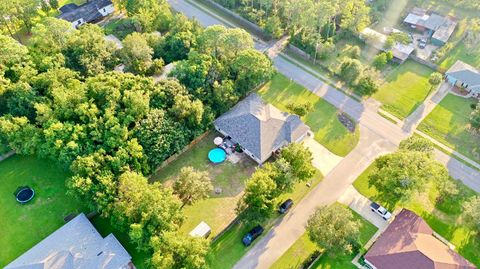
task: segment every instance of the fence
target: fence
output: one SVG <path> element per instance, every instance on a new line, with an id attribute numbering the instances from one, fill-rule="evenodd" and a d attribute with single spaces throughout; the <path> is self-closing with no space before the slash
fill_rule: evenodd
<path id="1" fill-rule="evenodd" d="M 182 150 L 171 156 L 167 159 L 160 165 L 155 169 L 155 173 L 157 172 L 169 164 L 177 159 L 179 155 L 180 155 L 192 147 L 196 144 L 201 140 L 207 136 L 210 132 L 210 130 L 207 131 L 193 140 L 190 144 L 183 148 Z"/>
<path id="2" fill-rule="evenodd" d="M 288 43 L 287 50 L 288 50 L 294 53 L 304 59 L 309 61 L 313 60 L 310 58 L 312 58 L 310 54 L 309 54 L 297 47 L 293 45 L 289 44 Z"/>
<path id="3" fill-rule="evenodd" d="M 217 3 L 212 0 L 190 0 L 193 2 L 198 2 L 202 3 L 207 6 L 214 8 L 212 9 L 217 9 L 225 13 L 229 16 L 231 16 L 232 17 L 228 19 L 233 19 L 234 23 L 239 25 L 263 39 L 269 41 L 271 38 L 264 30 L 257 25 L 244 18 L 238 14 L 228 9 Z"/>
<path id="4" fill-rule="evenodd" d="M 415 55 L 411 54 L 410 57 L 413 60 L 423 65 L 425 65 L 435 70 L 438 70 L 439 68 L 439 66 L 438 65 L 426 60 L 420 58 Z"/>

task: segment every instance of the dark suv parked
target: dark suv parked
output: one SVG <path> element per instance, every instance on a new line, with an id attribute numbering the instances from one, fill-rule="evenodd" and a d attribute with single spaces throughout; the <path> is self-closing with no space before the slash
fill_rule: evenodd
<path id="1" fill-rule="evenodd" d="M 264 229 L 262 226 L 258 225 L 256 226 L 246 234 L 242 240 L 243 244 L 246 246 L 252 245 L 251 244 L 252 242 L 263 233 Z"/>
<path id="2" fill-rule="evenodd" d="M 292 199 L 288 199 L 282 203 L 279 207 L 279 213 L 283 214 L 287 212 L 292 206 L 293 205 L 293 201 Z"/>

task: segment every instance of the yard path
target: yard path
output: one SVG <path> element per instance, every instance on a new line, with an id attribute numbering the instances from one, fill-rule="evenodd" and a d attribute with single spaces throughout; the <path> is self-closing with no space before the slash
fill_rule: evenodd
<path id="1" fill-rule="evenodd" d="M 380 116 L 374 106 L 370 106 L 356 100 L 333 87 L 321 79 L 322 75 L 292 58 L 281 53 L 272 59 L 275 66 L 279 72 L 308 89 L 350 116 L 358 122 L 361 136 L 360 141 L 356 148 L 341 161 L 327 174 L 322 182 L 313 189 L 306 197 L 269 231 L 267 235 L 258 241 L 244 257 L 233 268 L 245 269 L 256 268 L 268 268 L 303 234 L 308 217 L 312 214 L 317 206 L 330 204 L 336 201 L 352 183 L 378 156 L 395 150 L 400 141 L 408 137 L 413 132 L 404 130 L 399 126 Z M 480 178 L 476 170 L 465 165 L 461 162 L 440 151 L 435 151 L 436 159 L 447 167 L 451 175 L 477 191 L 480 187 Z M 171 6 L 178 11 L 195 18 L 204 26 L 220 24 L 230 27 L 234 26 L 231 22 L 227 22 L 222 18 L 187 0 L 168 0 Z M 263 51 L 269 49 L 269 45 L 255 37 L 255 49 Z"/>
<path id="2" fill-rule="evenodd" d="M 307 146 L 311 151 L 313 155 L 313 159 L 312 163 L 316 168 L 320 170 L 323 175 L 327 175 L 330 171 L 334 169 L 343 158 L 331 152 L 326 148 L 319 143 L 312 137 L 308 137 L 304 142 L 305 146 Z"/>
<path id="3" fill-rule="evenodd" d="M 12 151 L 6 153 L 2 155 L 0 155 L 0 162 L 14 155 L 15 153 L 16 152 L 12 150 Z"/>

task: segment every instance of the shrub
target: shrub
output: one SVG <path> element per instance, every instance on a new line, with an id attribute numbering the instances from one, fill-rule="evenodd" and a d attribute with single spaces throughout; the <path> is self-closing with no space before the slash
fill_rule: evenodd
<path id="1" fill-rule="evenodd" d="M 312 110 L 313 106 L 310 102 L 299 103 L 291 102 L 287 104 L 287 108 L 293 113 L 301 117 L 306 115 L 306 114 Z"/>

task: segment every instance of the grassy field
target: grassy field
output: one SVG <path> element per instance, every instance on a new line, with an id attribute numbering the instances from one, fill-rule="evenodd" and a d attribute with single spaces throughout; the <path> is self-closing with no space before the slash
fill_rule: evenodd
<path id="1" fill-rule="evenodd" d="M 406 208 L 412 210 L 423 218 L 430 226 L 434 230 L 449 241 L 456 246 L 456 250 L 467 259 L 478 266 L 480 265 L 480 255 L 477 253 L 480 248 L 480 238 L 473 229 L 468 228 L 463 225 L 461 220 L 462 206 L 463 202 L 473 196 L 475 192 L 459 182 L 460 193 L 453 197 L 446 198 L 438 204 L 437 199 L 439 195 L 437 188 L 433 183 L 428 187 L 426 192 L 417 195 L 409 201 L 400 202 L 397 204 L 393 204 L 388 201 L 384 201 L 378 196 L 378 192 L 375 188 L 368 185 L 368 178 L 375 166 L 373 164 L 361 174 L 353 184 L 358 191 L 365 196 L 380 203 L 392 211 L 396 208 Z"/>
<path id="2" fill-rule="evenodd" d="M 386 82 L 380 88 L 380 89 L 373 97 L 383 104 L 382 108 L 401 119 L 405 118 L 415 110 L 424 100 L 430 92 L 431 87 L 428 82 L 429 75 L 434 71 L 411 60 L 407 60 L 404 64 L 400 65 L 395 69 L 385 78 Z"/>
<path id="3" fill-rule="evenodd" d="M 218 269 L 231 268 L 254 244 L 249 247 L 245 247 L 242 243 L 242 238 L 255 224 L 246 225 L 246 224 L 240 222 L 232 227 L 222 235 L 211 245 L 211 249 L 207 258 L 207 260 L 210 269 Z M 281 195 L 278 200 L 280 203 L 290 197 L 296 204 L 313 188 L 322 180 L 323 176 L 318 171 L 317 173 L 310 182 L 312 187 L 307 187 L 304 182 L 297 183 L 293 192 Z M 273 217 L 261 225 L 265 228 L 265 231 L 268 231 L 278 219 L 280 215 L 275 213 Z M 264 235 L 268 232 L 264 232 Z"/>
<path id="4" fill-rule="evenodd" d="M 0 267 L 2 267 L 17 257 L 64 224 L 63 218 L 71 213 L 78 213 L 87 209 L 81 203 L 66 196 L 65 180 L 69 175 L 51 162 L 30 157 L 14 156 L 0 163 L 0 225 L 1 229 L 0 244 L 3 246 L 0 252 Z M 17 203 L 13 194 L 17 187 L 25 185 L 32 187 L 35 191 L 36 195 L 32 201 L 25 205 L 21 205 Z"/>
<path id="5" fill-rule="evenodd" d="M 0 253 L 0 267 L 3 267 L 50 234 L 65 224 L 63 218 L 71 213 L 89 212 L 85 205 L 72 197 L 66 195 L 65 181 L 69 174 L 49 160 L 44 160 L 33 157 L 15 156 L 0 162 L 0 224 L 1 230 L 0 243 L 3 247 Z M 107 220 L 96 217 L 93 223 L 104 237 L 112 231 L 131 255 L 137 268 L 143 269 L 146 253 L 140 253 L 130 244 L 126 235 L 112 229 Z M 30 202 L 23 206 L 17 203 L 13 195 L 17 187 L 27 185 L 35 190 L 37 196 Z"/>
<path id="6" fill-rule="evenodd" d="M 258 92 L 266 102 L 270 103 L 283 111 L 288 111 L 287 106 L 290 102 L 303 103 L 309 102 L 313 105 L 313 109 L 306 115 L 302 118 L 315 134 L 315 139 L 329 150 L 339 156 L 345 156 L 357 145 L 359 138 L 359 134 L 358 127 L 354 133 L 349 132 L 337 118 L 337 109 L 332 105 L 311 92 L 307 89 L 296 83 L 291 81 L 281 74 L 278 74 Z"/>
<path id="7" fill-rule="evenodd" d="M 445 97 L 421 123 L 418 128 L 423 132 L 434 138 L 444 144 L 459 152 L 477 162 L 480 162 L 479 149 L 480 151 L 480 135 L 476 135 L 469 130 L 469 116 L 472 110 L 470 105 L 477 102 L 473 99 L 467 99 L 449 94 Z"/>
<path id="8" fill-rule="evenodd" d="M 305 232 L 269 269 L 292 269 L 301 268 L 302 263 L 315 251 L 320 249 L 309 239 L 307 232 Z M 323 256 L 314 264 L 312 268 L 331 269 L 353 269 L 357 268 L 351 263 L 356 254 L 352 254 L 350 255 L 339 255 L 335 257 Z M 360 236 L 359 241 L 362 246 L 374 235 L 377 230 L 377 228 L 359 215 L 353 211 L 351 211 L 356 219 L 360 221 L 362 224 L 360 231 Z"/>
<path id="9" fill-rule="evenodd" d="M 208 159 L 208 152 L 216 146 L 213 143 L 214 138 L 219 134 L 215 132 L 212 132 L 190 149 L 179 156 L 176 160 L 165 167 L 152 176 L 151 181 L 160 181 L 167 185 L 171 184 L 172 180 L 176 177 L 182 167 L 191 166 L 200 171 L 207 171 L 212 179 L 214 188 L 221 187 L 223 193 L 219 194 L 212 193 L 210 198 L 198 202 L 193 205 L 184 207 L 184 212 L 187 218 L 181 228 L 187 234 L 203 220 L 212 228 L 212 236 L 214 236 L 224 229 L 236 216 L 235 209 L 237 202 L 240 197 L 245 185 L 245 180 L 249 178 L 254 171 L 257 164 L 249 158 L 245 158 L 240 162 L 236 164 L 227 161 L 221 164 L 213 165 Z"/>
<path id="10" fill-rule="evenodd" d="M 454 64 L 458 60 L 460 60 L 475 67 L 480 68 L 480 45 L 475 49 L 468 49 L 462 41 L 454 48 L 450 51 L 445 59 L 441 62 L 440 67 L 446 70 Z"/>
<path id="11" fill-rule="evenodd" d="M 115 36 L 120 40 L 122 40 L 128 35 L 134 32 L 135 30 L 133 23 L 130 18 L 123 18 L 119 19 L 116 19 L 109 22 L 103 27 L 105 32 L 105 35 L 109 35 L 111 34 Z"/>

